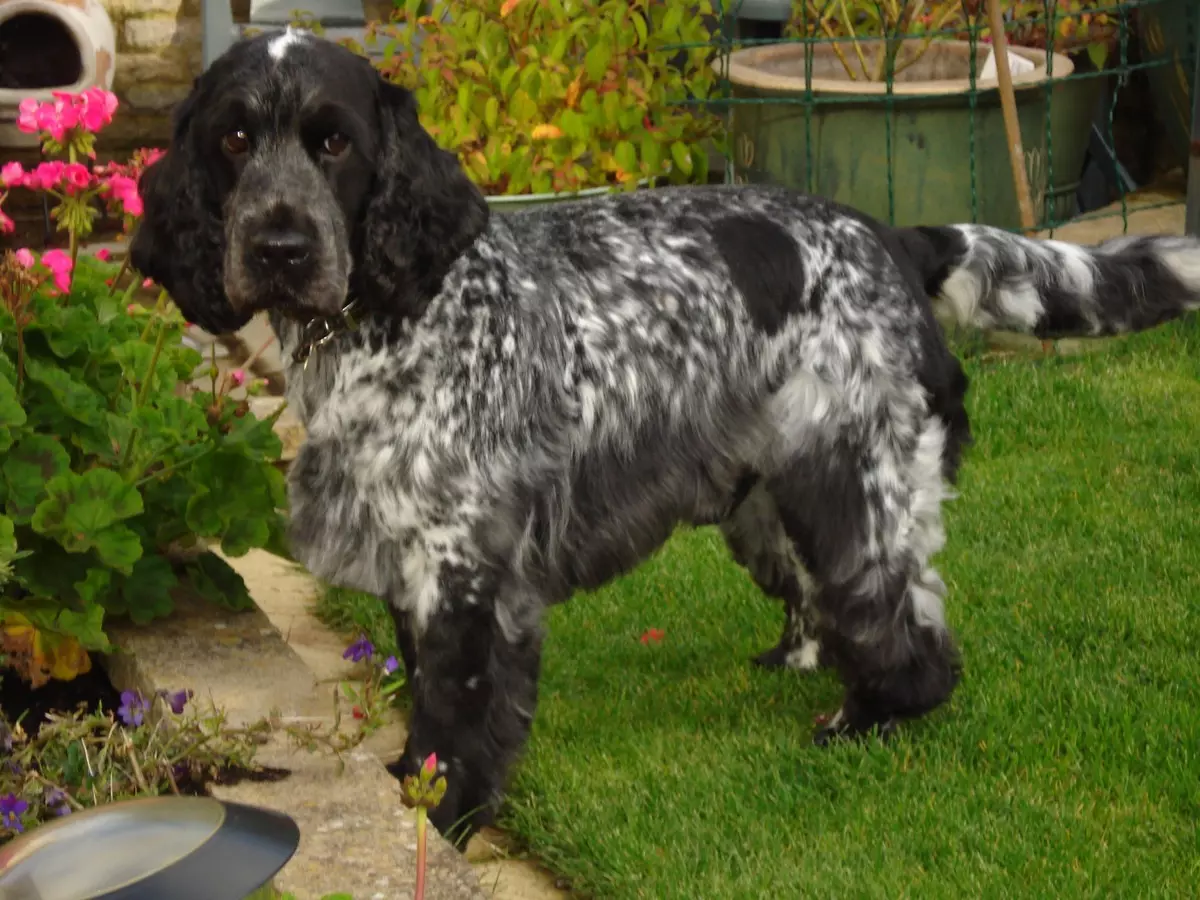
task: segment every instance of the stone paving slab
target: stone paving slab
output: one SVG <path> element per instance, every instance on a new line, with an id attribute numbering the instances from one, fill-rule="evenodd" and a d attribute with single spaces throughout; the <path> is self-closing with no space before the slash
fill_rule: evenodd
<path id="1" fill-rule="evenodd" d="M 259 752 L 260 763 L 290 769 L 289 777 L 275 782 L 250 782 L 214 788 L 215 796 L 284 811 L 298 821 L 302 835 L 298 852 L 276 879 L 280 888 L 293 892 L 299 900 L 315 900 L 327 893 L 348 892 L 357 900 L 398 900 L 412 896 L 415 871 L 415 816 L 401 804 L 399 786 L 376 756 L 360 747 L 344 757 L 344 771 L 330 756 L 292 748 L 284 736 L 276 736 Z M 210 701 L 226 711 L 231 724 L 243 724 L 276 713 L 288 719 L 331 723 L 335 684 L 321 681 L 260 609 L 234 613 L 179 594 L 176 614 L 147 627 L 113 623 L 108 631 L 118 651 L 105 661 L 111 678 L 117 689 L 137 688 L 145 693 L 191 687 L 201 702 Z M 427 867 L 427 896 L 432 900 L 481 900 L 486 896 L 467 860 L 431 829 Z"/>

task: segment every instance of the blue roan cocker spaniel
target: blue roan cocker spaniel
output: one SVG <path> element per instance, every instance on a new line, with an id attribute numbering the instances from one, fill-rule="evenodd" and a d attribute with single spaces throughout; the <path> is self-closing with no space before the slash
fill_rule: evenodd
<path id="1" fill-rule="evenodd" d="M 394 618 L 413 697 L 410 736 L 398 770 L 411 773 L 435 750 L 450 787 L 432 821 L 461 841 L 492 816 L 536 710 L 543 615 L 548 607 L 631 569 L 659 547 L 679 524 L 719 525 L 736 557 L 787 610 L 783 638 L 759 663 L 804 669 L 831 665 L 846 687 L 842 707 L 817 733 L 817 742 L 888 729 L 943 704 L 960 677 L 958 655 L 943 614 L 944 583 L 930 563 L 945 541 L 940 510 L 971 436 L 963 401 L 968 382 L 933 316 L 933 297 L 966 322 L 1045 335 L 1110 333 L 1148 328 L 1196 307 L 1200 296 L 1200 243 L 1181 237 L 1125 237 L 1094 248 L 1030 240 L 984 226 L 894 229 L 828 201 L 768 186 L 669 188 L 493 216 L 478 190 L 420 126 L 411 94 L 380 79 L 366 60 L 305 32 L 290 31 L 240 42 L 206 71 L 178 110 L 170 151 L 144 175 L 145 217 L 131 248 L 133 265 L 165 287 L 188 318 L 214 333 L 230 331 L 267 309 L 286 355 L 289 396 L 307 424 L 307 440 L 290 471 L 292 549 L 316 577 L 385 597 Z"/>

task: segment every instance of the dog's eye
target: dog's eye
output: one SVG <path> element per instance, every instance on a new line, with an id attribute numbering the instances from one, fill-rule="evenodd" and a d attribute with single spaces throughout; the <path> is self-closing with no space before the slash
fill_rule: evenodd
<path id="1" fill-rule="evenodd" d="M 350 141 L 345 135 L 336 132 L 326 137 L 322 145 L 322 149 L 323 153 L 331 157 L 340 157 L 349 149 Z"/>
<path id="2" fill-rule="evenodd" d="M 233 156 L 237 156 L 246 153 L 249 148 L 249 137 L 245 131 L 240 129 L 228 133 L 223 136 L 221 143 L 225 152 Z"/>

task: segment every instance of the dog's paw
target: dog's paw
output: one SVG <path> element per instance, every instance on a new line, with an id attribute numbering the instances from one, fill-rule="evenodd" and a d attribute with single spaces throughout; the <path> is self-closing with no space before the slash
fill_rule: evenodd
<path id="1" fill-rule="evenodd" d="M 838 741 L 860 739 L 875 735 L 882 741 L 889 739 L 896 731 L 899 722 L 894 716 L 881 721 L 854 721 L 840 708 L 833 716 L 817 716 L 815 722 L 817 726 L 812 740 L 817 747 L 827 747 Z"/>
<path id="2" fill-rule="evenodd" d="M 819 643 L 815 640 L 807 639 L 799 647 L 781 642 L 782 643 L 752 659 L 755 665 L 768 669 L 788 669 L 796 671 L 809 672 L 818 670 L 823 664 Z"/>

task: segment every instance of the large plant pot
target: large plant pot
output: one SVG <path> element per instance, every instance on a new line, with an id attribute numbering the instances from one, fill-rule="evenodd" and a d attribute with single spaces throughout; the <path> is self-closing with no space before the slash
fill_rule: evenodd
<path id="1" fill-rule="evenodd" d="M 1050 116 L 1050 141 L 1046 154 L 1049 183 L 1043 218 L 1049 223 L 1062 222 L 1079 214 L 1078 197 L 1093 129 L 1101 104 L 1107 116 L 1107 103 L 1114 80 L 1113 74 L 1098 74 L 1085 54 L 1069 54 L 1075 69 L 1073 77 L 1063 82 L 1056 81 L 1061 75 L 1056 63 L 1051 76 L 1056 80 L 1052 88 Z M 1045 59 L 1044 48 L 1033 51 Z M 1091 74 L 1081 78 L 1081 68 Z M 1040 127 L 1045 134 L 1045 119 Z"/>
<path id="2" fill-rule="evenodd" d="M 1140 48 L 1150 84 L 1156 114 L 1163 129 L 1169 146 L 1168 164 L 1181 165 L 1189 156 L 1191 115 L 1193 107 L 1192 92 L 1195 67 L 1195 53 L 1200 51 L 1195 44 L 1200 42 L 1200 4 L 1195 0 L 1167 0 L 1138 9 L 1138 28 Z M 1189 36 L 1193 44 L 1189 47 Z"/>
<path id="3" fill-rule="evenodd" d="M 999 97 L 994 83 L 978 85 L 974 112 L 970 98 L 969 42 L 938 41 L 896 78 L 891 99 L 884 83 L 851 81 L 829 45 L 813 47 L 811 123 L 805 123 L 805 48 L 799 44 L 765 45 L 732 53 L 729 72 L 734 94 L 732 146 L 736 181 L 782 183 L 825 196 L 897 225 L 938 224 L 975 221 L 1010 228 L 1021 227 Z M 1059 189 L 1054 218 L 1060 218 L 1081 169 L 1094 103 L 1081 94 L 1096 88 L 1079 81 L 1058 81 L 1074 72 L 1069 57 L 1053 54 L 1053 83 L 1047 80 L 1045 51 L 1013 47 L 1010 51 L 1034 62 L 1034 71 L 1013 76 L 1026 165 L 1038 224 L 1048 221 L 1049 199 Z M 976 73 L 982 70 L 989 47 L 977 46 Z M 869 58 L 881 50 L 881 42 L 861 43 Z M 1049 147 L 1053 147 L 1054 180 L 1049 179 Z M 971 162 L 971 118 L 974 122 L 974 168 Z M 889 210 L 889 175 L 893 180 L 893 209 Z M 889 125 L 893 162 L 889 174 L 888 156 Z M 1050 109 L 1050 145 L 1045 124 Z"/>

